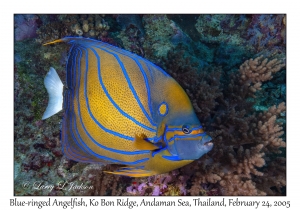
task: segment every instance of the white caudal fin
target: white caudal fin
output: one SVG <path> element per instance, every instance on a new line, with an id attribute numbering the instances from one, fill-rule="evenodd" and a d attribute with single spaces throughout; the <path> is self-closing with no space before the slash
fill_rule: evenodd
<path id="1" fill-rule="evenodd" d="M 43 120 L 50 117 L 55 114 L 61 110 L 62 110 L 63 98 L 63 84 L 60 79 L 55 69 L 51 67 L 50 68 L 50 69 L 46 76 L 44 80 L 44 84 L 46 88 L 49 95 L 49 98 L 48 105 L 45 112 L 44 113 L 42 118 Z"/>

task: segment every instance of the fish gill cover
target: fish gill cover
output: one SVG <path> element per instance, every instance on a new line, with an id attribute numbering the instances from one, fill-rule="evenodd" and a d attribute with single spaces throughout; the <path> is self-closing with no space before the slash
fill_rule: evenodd
<path id="1" fill-rule="evenodd" d="M 15 18 L 14 109 L 14 149 L 15 195 L 285 195 L 286 179 L 286 121 L 285 112 L 286 90 L 286 16 L 281 14 L 256 15 L 207 15 L 91 15 L 25 15 L 17 14 Z M 100 40 L 134 53 L 152 62 L 166 71 L 181 85 L 188 95 L 199 120 L 207 134 L 213 138 L 214 147 L 210 152 L 188 165 L 164 174 L 141 178 L 134 178 L 108 174 L 102 171 L 115 171 L 120 166 L 82 163 L 70 160 L 63 156 L 60 136 L 62 111 L 43 122 L 41 118 L 48 101 L 46 90 L 43 84 L 43 79 L 51 66 L 56 69 L 64 84 L 66 80 L 65 66 L 68 56 L 69 46 L 63 43 L 45 47 L 41 44 L 66 36 L 80 36 Z M 66 182 L 86 186 L 85 190 L 79 189 L 66 190 L 57 188 L 57 184 Z M 24 180 L 46 186 L 55 186 L 42 190 L 23 187 Z"/>

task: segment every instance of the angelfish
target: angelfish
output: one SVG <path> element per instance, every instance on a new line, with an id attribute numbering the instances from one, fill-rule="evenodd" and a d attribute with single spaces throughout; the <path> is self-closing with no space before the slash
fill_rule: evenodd
<path id="1" fill-rule="evenodd" d="M 65 156 L 78 162 L 120 164 L 125 166 L 115 171 L 107 172 L 134 177 L 150 176 L 167 172 L 183 166 L 201 157 L 213 148 L 212 138 L 205 133 L 194 111 L 188 96 L 179 84 L 163 70 L 146 59 L 122 49 L 97 40 L 77 37 L 67 37 L 44 44 L 53 44 L 59 42 L 65 42 L 71 45 L 66 68 L 67 72 L 66 84 L 67 88 L 63 95 L 63 85 L 54 68 L 50 69 L 44 80 L 45 86 L 49 94 L 49 102 L 43 117 L 45 119 L 60 111 L 64 103 L 64 114 L 62 128 L 62 149 Z"/>

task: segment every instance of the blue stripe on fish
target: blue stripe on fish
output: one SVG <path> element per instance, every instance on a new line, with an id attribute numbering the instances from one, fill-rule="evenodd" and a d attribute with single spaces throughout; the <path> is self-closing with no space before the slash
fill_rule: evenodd
<path id="1" fill-rule="evenodd" d="M 155 143 L 162 139 L 162 136 L 158 136 L 160 137 L 154 136 L 156 137 L 147 138 L 149 137 L 145 138 L 145 140 Z"/>
<path id="2" fill-rule="evenodd" d="M 111 97 L 106 88 L 102 80 L 100 66 L 100 59 L 97 53 L 94 49 L 90 48 L 89 48 L 95 55 L 97 59 L 98 73 L 99 81 L 106 95 L 109 99 L 110 101 L 121 114 L 135 123 L 140 126 L 150 131 L 154 132 L 157 130 L 155 129 L 151 128 L 143 124 L 135 119 L 131 116 L 129 115 L 120 108 Z M 130 138 L 129 140 L 134 140 L 134 138 Z M 85 83 L 86 85 L 86 80 Z M 88 100 L 87 103 L 88 105 Z M 90 113 L 90 108 L 89 111 Z M 90 114 L 92 114 L 91 112 Z M 113 130 L 112 132 L 114 132 Z M 121 133 L 120 135 L 122 135 Z M 86 92 L 86 89 L 85 90 Z"/>
<path id="3" fill-rule="evenodd" d="M 65 97 L 65 108 L 62 137 L 63 151 L 67 157 L 77 161 L 91 163 L 99 162 L 123 164 L 128 166 L 111 173 L 125 175 L 134 177 L 147 176 L 164 173 L 183 166 L 199 158 L 212 149 L 213 143 L 208 143 L 211 139 L 203 130 L 187 95 L 179 84 L 162 69 L 144 58 L 127 51 L 96 40 L 82 38 L 67 37 L 46 44 L 53 44 L 59 42 L 67 42 L 72 45 L 68 55 L 67 70 L 67 82 L 68 88 Z"/>
<path id="4" fill-rule="evenodd" d="M 127 136 L 119 133 L 112 130 L 108 129 L 98 122 L 98 121 L 94 116 L 91 111 L 90 108 L 88 101 L 88 98 L 86 90 L 87 80 L 88 64 L 87 60 L 86 63 L 86 69 L 84 79 L 85 77 L 84 86 L 84 94 L 86 102 L 86 105 L 88 109 L 88 111 L 91 117 L 98 126 L 103 130 L 109 133 L 124 139 L 133 141 L 134 139 L 134 137 Z M 84 48 L 83 48 L 86 52 L 86 60 L 88 59 L 88 53 L 86 49 Z M 101 82 L 103 81 L 101 79 L 100 83 L 103 85 Z M 109 97 L 108 95 L 109 99 L 111 99 L 110 96 Z M 107 95 L 107 90 L 106 93 L 105 91 L 106 95 Z M 102 85 L 103 90 L 104 88 Z M 114 102 L 113 104 L 115 104 Z M 99 67 L 98 68 L 99 70 Z"/>
<path id="5" fill-rule="evenodd" d="M 147 63 L 155 68 L 160 72 L 164 74 L 164 76 L 171 77 L 171 76 L 158 66 L 145 59 L 144 58 L 129 51 L 124 50 L 112 45 L 106 43 L 101 41 L 87 38 L 86 39 L 100 44 L 101 45 L 106 47 L 107 48 L 111 49 L 116 52 L 121 53 L 127 53 L 127 55 L 131 58 L 137 58 L 141 59 L 146 63 Z M 80 41 L 79 42 L 83 39 L 79 37 L 65 37 L 61 39 L 65 41 L 65 42 L 70 43 L 75 42 L 76 39 Z M 86 43 L 89 44 L 91 43 Z"/>
<path id="6" fill-rule="evenodd" d="M 88 45 L 99 49 L 100 49 L 108 53 L 113 55 L 117 60 L 121 67 L 128 84 L 135 98 L 138 103 L 144 114 L 147 118 L 151 125 L 156 126 L 158 126 L 157 125 L 149 115 L 140 101 L 133 86 L 127 73 L 126 69 L 117 54 L 116 54 L 112 51 L 108 51 L 105 49 L 104 48 L 93 45 Z M 133 59 L 138 66 L 141 73 L 142 73 L 144 80 L 147 92 L 148 104 L 151 116 L 153 116 L 152 113 L 153 113 L 151 103 L 151 97 L 149 84 L 147 76 L 143 68 L 137 58 L 129 56 L 128 53 L 127 53 L 123 51 L 117 53 L 126 56 L 131 59 Z M 141 60 L 144 61 L 144 59 Z"/>
<path id="7" fill-rule="evenodd" d="M 132 162 L 122 161 L 115 159 L 110 158 L 105 156 L 100 155 L 91 150 L 84 142 L 80 136 L 80 135 L 76 127 L 76 120 L 75 123 L 75 130 L 77 135 L 78 135 L 80 143 L 87 149 L 88 153 L 89 154 L 100 159 L 106 160 L 109 161 L 116 163 L 128 165 L 133 165 L 145 162 L 146 161 L 150 159 L 148 158 L 140 159 Z M 84 129 L 87 134 L 88 135 L 89 135 L 86 130 L 84 126 L 83 127 Z M 80 120 L 82 124 L 82 120 L 80 116 Z M 93 140 L 90 136 L 91 140 Z M 82 146 L 81 147 L 82 149 Z"/>
<path id="8" fill-rule="evenodd" d="M 149 150 L 133 151 L 133 152 L 118 150 L 110 148 L 98 143 L 89 133 L 83 124 L 80 112 L 80 105 L 79 100 L 77 100 L 78 110 L 78 115 L 80 120 L 81 126 L 84 130 L 87 135 L 92 141 L 95 144 L 100 147 L 109 151 L 114 152 L 121 154 L 131 155 L 142 154 L 146 154 L 150 152 Z M 84 83 L 84 89 L 85 97 L 87 98 L 86 94 L 87 76 L 88 70 L 87 61 L 86 64 L 86 68 L 87 68 L 84 75 L 85 82 Z M 107 129 L 101 125 L 94 117 L 95 116 L 90 116 L 94 119 L 93 120 L 98 122 L 101 128 L 105 128 L 103 130 Z M 77 88 L 77 95 L 79 98 L 79 88 Z M 80 86 L 80 77 L 78 77 L 78 83 Z M 86 99 L 86 104 L 89 110 L 89 106 L 87 101 Z M 79 76 L 81 74 L 80 70 L 79 68 L 78 72 Z M 86 52 L 86 56 L 88 56 L 87 51 L 88 50 L 84 49 Z M 80 60 L 79 58 L 79 62 L 78 66 L 80 66 Z M 86 146 L 87 146 L 84 142 L 83 144 Z M 120 137 L 124 136 L 123 134 L 122 136 L 118 136 Z M 124 137 L 131 138 L 126 136 Z M 82 57 L 82 52 L 81 55 Z M 132 139 L 128 139 L 130 140 Z M 134 140 L 133 138 L 132 140 Z M 90 113 L 90 110 L 89 111 Z M 76 129 L 77 131 L 77 128 Z"/>
<path id="9" fill-rule="evenodd" d="M 172 141 L 176 138 L 183 138 L 183 139 L 187 137 L 185 136 L 177 135 L 173 135 L 175 136 L 171 138 L 167 141 L 170 142 Z M 201 136 L 205 136 L 208 135 L 204 132 L 205 133 L 201 133 L 189 136 L 192 138 Z"/>
<path id="10" fill-rule="evenodd" d="M 74 158 L 75 160 L 89 163 L 93 162 L 97 162 L 98 161 L 93 161 L 91 160 L 91 156 L 83 156 L 80 151 L 78 149 L 84 150 L 83 152 L 86 152 L 84 153 L 89 154 L 87 151 L 78 144 L 78 141 L 73 132 L 72 133 L 73 128 L 72 128 L 74 124 L 73 124 L 74 106 L 73 104 L 70 104 L 70 95 L 71 91 L 70 90 L 65 92 L 68 98 L 66 98 L 67 103 L 66 110 L 66 117 L 70 119 L 69 121 L 65 121 L 64 119 L 64 125 L 63 125 L 65 133 L 64 134 L 64 138 L 65 140 L 63 142 L 66 149 L 66 152 L 69 154 L 66 156 L 70 156 Z M 68 140 L 66 131 L 71 131 L 70 135 L 71 133 L 72 138 L 78 147 L 78 148 L 77 150 L 75 146 L 69 145 L 69 141 Z M 72 71 L 75 69 L 76 71 L 76 61 L 75 58 L 68 68 L 69 69 Z M 67 125 L 72 127 L 70 128 L 72 129 L 67 129 Z M 73 92 L 72 97 L 73 99 L 74 97 L 74 91 L 71 92 Z M 78 53 L 78 51 L 76 51 L 76 56 Z M 75 87 L 71 85 L 73 89 Z M 80 157 L 80 161 L 78 157 L 78 155 Z M 63 149 L 63 153 L 65 153 L 64 151 Z M 74 57 L 77 58 L 77 56 Z M 71 80 L 72 82 L 74 81 L 72 80 Z M 74 119 L 75 121 L 75 116 Z"/>
<path id="11" fill-rule="evenodd" d="M 70 61 L 71 57 L 72 49 L 74 45 L 72 45 L 71 47 L 71 51 L 70 49 L 69 53 L 66 65 L 66 66 L 68 70 L 68 66 L 72 64 L 70 64 L 71 59 Z M 70 80 L 69 76 L 71 75 L 67 74 L 66 77 L 66 83 L 68 87 L 71 87 L 71 85 L 69 85 Z"/>
<path id="12" fill-rule="evenodd" d="M 140 159 L 132 162 L 125 161 L 121 161 L 116 159 L 109 158 L 105 156 L 102 156 L 92 151 L 85 143 L 80 136 L 80 135 L 77 128 L 75 116 L 74 121 L 69 108 L 65 112 L 71 114 L 71 116 L 68 116 L 71 121 L 71 126 L 74 125 L 74 129 L 70 129 L 68 129 L 73 131 L 77 134 L 71 133 L 73 140 L 77 146 L 81 149 L 86 153 L 98 158 L 101 159 L 121 164 L 132 165 L 142 163 L 148 160 L 149 158 Z M 75 160 L 79 160 L 78 157 L 74 156 L 75 155 L 81 157 L 80 161 L 85 162 L 98 162 L 96 161 L 91 161 L 90 157 L 83 156 L 78 150 L 76 151 L 72 151 L 77 149 L 72 145 L 68 145 L 69 141 L 67 140 L 67 134 L 65 133 L 65 145 L 67 150 L 71 150 L 72 152 L 68 152 L 68 156 L 72 156 Z M 95 143 L 95 140 L 90 136 L 82 122 L 82 119 L 80 113 L 80 105 L 79 100 L 77 100 L 78 110 L 78 114 L 80 117 L 81 126 L 92 141 Z M 139 151 L 137 152 L 127 152 L 124 154 L 131 155 L 128 153 L 132 153 L 132 155 L 139 154 L 141 154 L 138 152 L 143 152 L 143 151 Z M 116 150 L 112 152 L 119 152 L 123 155 L 122 151 L 121 151 Z M 80 87 L 80 77 L 78 77 L 78 84 Z M 77 95 L 79 95 L 79 88 L 77 88 Z M 73 113 L 74 111 L 74 105 L 69 106 L 72 107 Z M 72 96 L 74 99 L 74 91 L 72 91 Z M 64 128 L 66 132 L 66 122 L 64 126 Z M 87 161 L 83 160 L 85 159 L 90 159 Z M 75 135 L 79 136 L 76 139 Z M 79 60 L 79 67 L 80 65 L 80 58 Z M 80 70 L 78 71 L 79 75 L 80 75 Z M 80 144 L 78 141 L 79 138 Z M 102 145 L 97 145 L 100 146 L 104 146 Z M 150 152 L 148 151 L 144 151 L 145 152 Z"/>
<path id="13" fill-rule="evenodd" d="M 150 118 L 144 107 L 139 99 L 135 90 L 133 86 L 127 73 L 126 69 L 123 64 L 123 63 L 120 59 L 118 55 L 103 48 L 94 46 L 94 47 L 102 50 L 114 56 L 118 62 L 120 66 L 131 91 L 140 107 L 150 123 L 155 126 L 157 125 L 153 124 L 152 119 L 150 119 Z M 156 129 L 151 128 L 147 126 L 146 127 L 142 127 L 144 128 L 150 131 L 156 132 Z M 94 52 L 97 57 L 97 60 L 100 59 L 96 52 L 91 48 L 90 49 Z M 100 71 L 99 66 L 98 67 L 98 71 Z M 147 92 L 149 93 L 149 89 Z M 131 117 L 131 118 L 135 120 L 135 119 Z M 149 101 L 149 98 L 148 99 Z"/>
<path id="14" fill-rule="evenodd" d="M 181 128 L 168 128 L 167 131 L 180 131 L 183 129 Z M 198 126 L 198 127 L 191 128 L 190 131 L 201 129 L 204 128 L 202 126 Z"/>

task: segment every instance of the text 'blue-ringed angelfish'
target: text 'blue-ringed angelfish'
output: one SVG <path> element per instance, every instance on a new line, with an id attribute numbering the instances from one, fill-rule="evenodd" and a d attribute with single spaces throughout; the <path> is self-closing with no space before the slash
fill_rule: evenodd
<path id="1" fill-rule="evenodd" d="M 54 69 L 50 68 L 44 82 L 49 95 L 49 103 L 43 117 L 44 120 L 61 110 L 64 102 L 64 114 L 62 130 L 62 144 L 64 155 L 68 158 L 79 162 L 121 164 L 125 166 L 111 173 L 135 177 L 149 176 L 168 172 L 192 162 L 208 152 L 212 149 L 211 137 L 204 132 L 187 95 L 180 85 L 162 69 L 142 57 L 100 41 L 77 37 L 66 37 L 44 45 L 60 42 L 65 42 L 72 45 L 67 62 L 67 89 L 62 97 L 63 85 Z"/>

